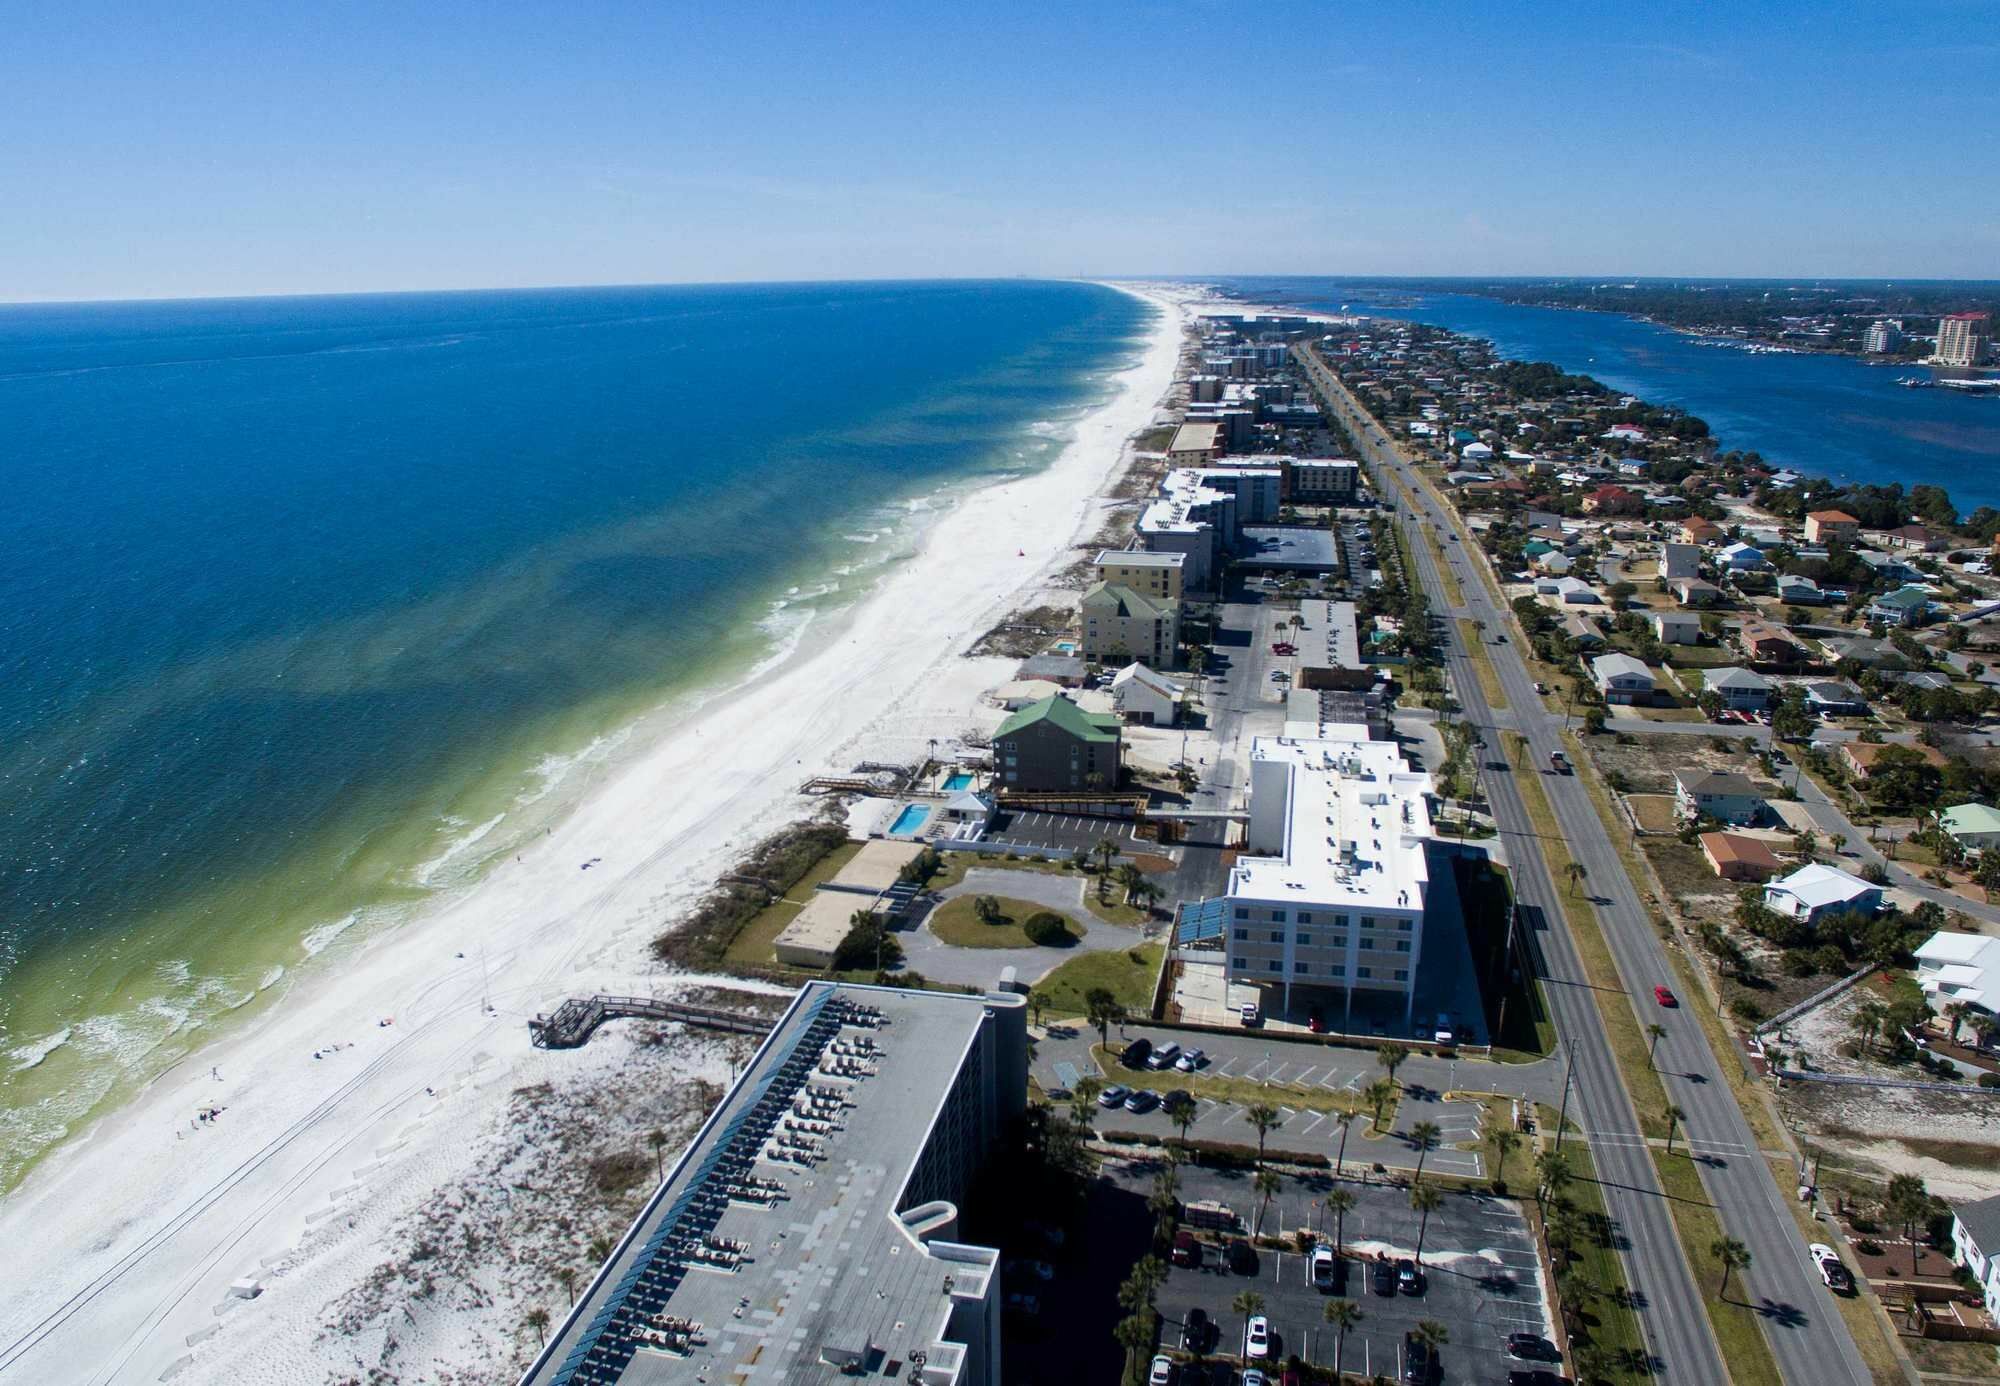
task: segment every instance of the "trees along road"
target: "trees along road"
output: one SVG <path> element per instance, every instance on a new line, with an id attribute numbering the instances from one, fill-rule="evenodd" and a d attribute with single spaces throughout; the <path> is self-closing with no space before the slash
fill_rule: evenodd
<path id="1" fill-rule="evenodd" d="M 1586 1130 L 1608 1211 L 1623 1240 L 1622 1254 L 1658 1377 L 1665 1380 L 1708 1383 L 1728 1380 L 1698 1286 L 1680 1243 L 1651 1156 L 1605 1038 L 1597 1005 L 1512 773 L 1486 772 L 1486 787 L 1500 833 L 1508 841 L 1517 899 L 1544 923 L 1532 936 L 1549 1005 L 1576 1075 L 1571 1105 Z M 1761 1307 L 1766 1335 L 1784 1381 L 1824 1386 L 1865 1386 L 1870 1377 L 1836 1307 L 1828 1301 L 1801 1236 L 1696 1019 L 1668 1014 L 1656 1061 L 1670 1100 L 1685 1110 L 1684 1139 L 1712 1161 L 1700 1169 L 1702 1182 L 1726 1232 L 1744 1241 L 1754 1260 L 1731 1292 Z M 1324 367 L 1306 351 L 1306 367 L 1372 467 L 1398 475 L 1416 499 L 1419 515 L 1396 505 L 1423 586 L 1442 622 L 1447 667 L 1465 718 L 1497 742 L 1496 725 L 1455 619 L 1461 614 L 1501 632 L 1514 624 L 1477 573 L 1460 573 L 1466 607 L 1448 611 L 1435 556 L 1418 525 L 1448 536 L 1459 532 L 1380 425 L 1354 407 Z M 1583 864 L 1605 937 L 1642 1025 L 1653 1018 L 1651 988 L 1673 976 L 1660 938 L 1582 784 L 1573 776 L 1543 775 L 1543 787 L 1574 859 Z M 1528 739 L 1528 773 L 1539 773 L 1553 751 L 1564 750 L 1557 720 L 1546 711 L 1514 644 L 1485 650 L 1510 706 L 1506 718 Z"/>

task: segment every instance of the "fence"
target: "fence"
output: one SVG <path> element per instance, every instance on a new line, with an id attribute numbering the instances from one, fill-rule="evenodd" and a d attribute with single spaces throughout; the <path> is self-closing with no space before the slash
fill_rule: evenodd
<path id="1" fill-rule="evenodd" d="M 1841 1075 L 1802 1071 L 1779 1067 L 1772 1069 L 1780 1079 L 1833 1085 L 1930 1092 L 1965 1094 L 2000 1098 L 2000 1088 L 1989 1088 L 1972 1084 L 1877 1078 L 1855 1075 Z"/>
<path id="2" fill-rule="evenodd" d="M 981 855 L 1032 857 L 1054 861 L 1074 861 L 1081 855 L 1075 849 L 1055 847 L 1042 847 L 1018 843 L 993 841 L 938 839 L 927 844 L 942 852 L 970 852 Z"/>
<path id="3" fill-rule="evenodd" d="M 1878 969 L 1871 966 L 1838 980 L 1785 1010 L 1757 1027 L 1754 1034 L 1759 1038 L 1785 1024 L 1855 985 Z"/>

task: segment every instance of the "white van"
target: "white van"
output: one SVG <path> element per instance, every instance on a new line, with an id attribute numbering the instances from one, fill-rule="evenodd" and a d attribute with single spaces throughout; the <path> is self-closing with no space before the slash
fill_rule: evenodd
<path id="1" fill-rule="evenodd" d="M 1240 1008 L 1240 1024 L 1245 1027 L 1256 1027 L 1260 1021 L 1260 1015 L 1258 1003 L 1254 1001 L 1243 1003 Z"/>

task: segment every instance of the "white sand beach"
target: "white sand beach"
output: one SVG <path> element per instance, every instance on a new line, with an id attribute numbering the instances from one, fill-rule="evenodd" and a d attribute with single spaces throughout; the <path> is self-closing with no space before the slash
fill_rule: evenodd
<path id="1" fill-rule="evenodd" d="M 728 1079 L 729 1047 L 706 1039 L 647 1054 L 609 1030 L 584 1051 L 550 1054 L 531 1048 L 525 1019 L 571 995 L 701 984 L 666 974 L 646 944 L 746 846 L 813 807 L 797 790 L 807 776 L 867 759 L 918 759 L 930 741 L 983 725 L 978 695 L 1007 677 L 1012 660 L 963 658 L 969 643 L 1076 557 L 1073 547 L 1097 532 L 1130 435 L 1150 422 L 1176 371 L 1186 293 L 1137 287 L 1161 311 L 1139 358 L 1048 470 L 970 492 L 931 526 L 916 557 L 888 571 L 873 594 L 747 685 L 704 701 L 690 723 L 610 777 L 539 845 L 420 920 L 371 940 L 331 974 L 308 978 L 265 1015 L 185 1063 L 49 1161 L 0 1206 L 0 1238 L 8 1263 L 0 1298 L 0 1381 L 153 1382 L 495 1381 L 516 1360 L 524 1293 L 561 1318 L 563 1290 L 513 1270 L 534 1263 L 529 1249 L 494 1241 L 457 1262 L 483 1268 L 386 1308 L 356 1309 L 356 1292 L 384 1289 L 377 1269 L 422 1218 L 474 1209 L 499 1228 L 516 1189 L 538 1188 L 532 1123 L 555 1106 L 590 1121 L 589 1085 L 643 1083 L 667 1090 Z M 231 1296 L 233 1282 L 257 1280 L 256 1297 Z"/>

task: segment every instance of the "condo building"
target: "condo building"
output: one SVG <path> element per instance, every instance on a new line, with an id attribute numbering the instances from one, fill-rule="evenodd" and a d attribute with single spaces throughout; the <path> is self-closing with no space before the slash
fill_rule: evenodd
<path id="1" fill-rule="evenodd" d="M 1982 363 L 1990 333 L 1990 317 L 1984 313 L 1967 312 L 1945 316 L 1939 322 L 1933 360 L 1940 365 L 1966 367 L 1976 366 Z"/>
<path id="2" fill-rule="evenodd" d="M 814 981 L 803 988 L 523 1378 L 523 1386 L 655 1386 L 683 1382 L 832 1383 L 862 1375 L 934 1386 L 996 1386 L 1001 1380 L 1001 1270 L 996 1249 L 959 1241 L 960 1203 L 1025 1111 L 1027 1076 L 1026 1003 L 1019 994 L 964 995 Z"/>

